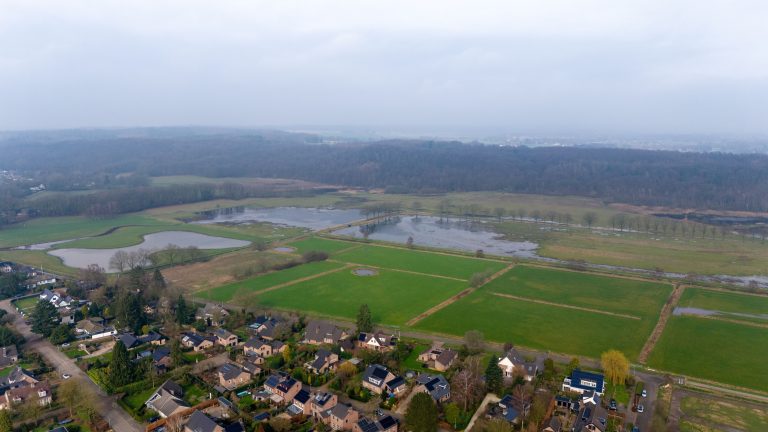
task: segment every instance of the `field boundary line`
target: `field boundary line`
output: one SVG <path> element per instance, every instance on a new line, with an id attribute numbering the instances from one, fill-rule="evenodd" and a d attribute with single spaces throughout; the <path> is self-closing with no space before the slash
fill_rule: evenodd
<path id="1" fill-rule="evenodd" d="M 525 262 L 520 265 L 540 268 L 544 269 L 555 270 L 601 276 L 611 278 L 617 278 L 651 283 L 655 283 L 673 286 L 674 287 L 675 283 L 670 281 L 651 279 L 653 278 L 646 278 L 639 276 L 632 276 L 617 274 L 604 273 L 587 269 L 588 270 L 578 270 L 556 266 L 529 262 Z"/>
<path id="2" fill-rule="evenodd" d="M 739 325 L 743 325 L 757 328 L 768 329 L 768 324 L 764 324 L 753 322 L 745 321 L 717 316 L 711 316 L 688 314 L 682 314 L 682 316 L 686 316 L 691 317 L 731 323 Z"/>
<path id="3" fill-rule="evenodd" d="M 347 264 L 338 268 L 329 270 L 312 275 L 293 280 L 279 284 L 256 291 L 243 296 L 234 297 L 232 300 L 243 301 L 267 292 L 269 292 L 289 286 L 321 277 L 353 267 L 351 264 Z"/>
<path id="4" fill-rule="evenodd" d="M 491 294 L 500 297 L 546 305 L 594 313 L 635 320 L 641 320 L 641 317 L 631 315 L 612 312 L 578 306 L 570 305 L 523 297 L 497 292 L 491 292 Z"/>
<path id="5" fill-rule="evenodd" d="M 468 280 L 449 276 L 439 275 L 408 270 L 390 268 L 373 265 L 363 264 L 329 259 L 328 262 L 332 262 L 337 263 L 344 264 L 356 267 L 374 268 L 375 269 L 391 271 L 417 275 L 451 280 L 463 282 L 468 282 Z"/>
<path id="6" fill-rule="evenodd" d="M 695 285 L 689 285 L 688 288 L 704 290 L 716 292 L 719 292 L 733 294 L 763 298 L 768 298 L 768 295 L 760 293 L 749 292 L 745 292 L 737 289 L 730 289 L 711 287 L 707 287 Z"/>
<path id="7" fill-rule="evenodd" d="M 345 248 L 334 252 L 330 255 L 337 254 L 345 253 L 347 252 L 358 249 L 363 247 L 363 245 L 356 245 Z"/>
<path id="8" fill-rule="evenodd" d="M 663 332 L 666 327 L 667 323 L 687 286 L 677 283 L 662 309 L 658 320 L 652 332 L 646 341 L 638 357 L 638 362 L 642 364 L 646 363 L 648 358 L 655 347 Z"/>
<path id="9" fill-rule="evenodd" d="M 417 323 L 427 317 L 437 312 L 472 293 L 479 288 L 489 283 L 507 272 L 513 268 L 516 264 L 510 264 L 503 269 L 495 273 L 489 277 L 478 287 L 470 287 L 434 306 L 406 322 L 406 326 L 412 327 Z"/>

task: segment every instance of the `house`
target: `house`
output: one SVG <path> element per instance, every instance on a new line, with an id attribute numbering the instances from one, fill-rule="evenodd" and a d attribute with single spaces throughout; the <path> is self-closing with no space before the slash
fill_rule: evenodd
<path id="1" fill-rule="evenodd" d="M 538 358 L 533 361 L 526 361 L 518 352 L 515 348 L 511 348 L 498 362 L 498 366 L 502 369 L 503 376 L 506 378 L 513 378 L 516 372 L 522 374 L 526 381 L 531 381 L 536 377 L 537 373 L 544 369 Z"/>
<path id="2" fill-rule="evenodd" d="M 312 399 L 311 394 L 306 389 L 301 389 L 294 397 L 291 405 L 287 408 L 287 412 L 294 416 L 299 415 L 309 415 L 311 411 L 310 403 Z"/>
<path id="3" fill-rule="evenodd" d="M 95 317 L 91 317 L 80 321 L 76 324 L 76 333 L 87 336 L 91 339 L 99 339 L 116 335 L 118 331 L 112 327 L 108 327 L 104 325 L 104 320 L 101 318 Z"/>
<path id="4" fill-rule="evenodd" d="M 217 373 L 220 385 L 228 390 L 232 390 L 245 384 L 251 379 L 251 373 L 250 373 L 239 366 L 231 363 L 225 363 L 218 368 Z"/>
<path id="5" fill-rule="evenodd" d="M 23 382 L 16 386 L 9 389 L 5 392 L 5 397 L 7 406 L 24 403 L 30 401 L 34 401 L 40 406 L 49 406 L 52 402 L 52 395 L 50 385 L 45 381 L 33 383 Z"/>
<path id="6" fill-rule="evenodd" d="M 0 262 L 0 273 L 11 273 L 14 271 L 13 264 L 14 263 L 8 262 Z"/>
<path id="7" fill-rule="evenodd" d="M 360 333 L 357 340 L 357 346 L 361 348 L 381 352 L 392 351 L 397 345 L 398 338 L 393 335 L 387 335 L 380 333 Z"/>
<path id="8" fill-rule="evenodd" d="M 362 378 L 362 386 L 367 389 L 376 394 L 381 394 L 385 389 L 387 383 L 395 378 L 393 374 L 387 370 L 383 365 L 373 364 L 367 367 Z"/>
<path id="9" fill-rule="evenodd" d="M 327 415 L 324 420 L 328 426 L 329 426 L 334 430 L 347 431 L 351 431 L 359 418 L 359 413 L 349 405 L 338 403 L 326 413 Z"/>
<path id="10" fill-rule="evenodd" d="M 10 365 L 18 362 L 18 351 L 16 345 L 10 345 L 0 348 L 0 368 L 4 368 Z"/>
<path id="11" fill-rule="evenodd" d="M 147 334 L 141 336 L 138 338 L 140 344 L 144 344 L 151 343 L 152 345 L 161 346 L 165 345 L 167 342 L 167 338 L 159 333 L 152 331 Z"/>
<path id="12" fill-rule="evenodd" d="M 520 414 L 517 408 L 521 408 L 521 407 L 514 408 L 515 403 L 511 395 L 506 395 L 498 402 L 498 406 L 500 409 L 500 417 L 509 422 L 514 424 L 518 422 Z M 521 409 L 525 411 L 529 410 L 527 405 Z"/>
<path id="13" fill-rule="evenodd" d="M 262 371 L 261 367 L 254 363 L 249 361 L 245 361 L 242 365 L 243 369 L 248 372 L 253 376 L 258 375 L 260 375 Z"/>
<path id="14" fill-rule="evenodd" d="M 590 405 L 596 406 L 600 405 L 600 396 L 593 390 L 585 390 L 581 395 L 581 404 L 584 406 Z"/>
<path id="15" fill-rule="evenodd" d="M 331 345 L 336 344 L 349 337 L 349 333 L 345 330 L 325 321 L 313 320 L 308 323 L 305 332 L 304 343 L 315 345 L 329 344 Z"/>
<path id="16" fill-rule="evenodd" d="M 212 348 L 214 346 L 214 342 L 213 338 L 209 337 L 205 337 L 196 333 L 183 333 L 182 336 L 181 343 L 184 347 L 191 348 L 195 351 L 201 351 Z"/>
<path id="17" fill-rule="evenodd" d="M 283 352 L 286 348 L 285 344 L 279 341 L 273 341 L 269 342 L 258 338 L 250 338 L 243 346 L 244 356 L 256 356 L 264 358 L 273 356 Z"/>
<path id="18" fill-rule="evenodd" d="M 201 411 L 195 410 L 188 420 L 184 427 L 184 432 L 224 432 L 226 430 Z"/>
<path id="19" fill-rule="evenodd" d="M 209 303 L 203 307 L 198 309 L 196 313 L 196 320 L 204 320 L 210 326 L 218 326 L 223 325 L 226 319 L 229 315 L 229 312 L 222 307 Z"/>
<path id="20" fill-rule="evenodd" d="M 145 403 L 146 407 L 157 412 L 162 418 L 166 418 L 172 415 L 188 409 L 189 405 L 183 401 L 183 388 L 171 380 L 167 380 L 153 393 Z"/>
<path id="21" fill-rule="evenodd" d="M 319 349 L 316 353 L 313 361 L 305 363 L 305 367 L 310 371 L 317 374 L 325 373 L 326 371 L 335 369 L 339 361 L 339 356 L 325 349 Z"/>
<path id="22" fill-rule="evenodd" d="M 371 420 L 367 418 L 361 418 L 353 427 L 353 432 L 397 432 L 399 424 L 396 419 L 389 415 L 386 415 L 375 420 Z"/>
<path id="23" fill-rule="evenodd" d="M 122 342 L 125 347 L 129 349 L 139 346 L 140 344 L 139 340 L 132 334 L 128 333 L 123 333 L 115 336 L 115 340 Z"/>
<path id="24" fill-rule="evenodd" d="M 321 413 L 326 413 L 334 406 L 338 403 L 338 399 L 336 395 L 331 393 L 319 392 L 314 395 L 310 402 L 310 413 L 314 418 L 319 419 Z"/>
<path id="25" fill-rule="evenodd" d="M 547 426 L 541 431 L 544 432 L 562 432 L 562 423 L 558 416 L 553 416 L 550 420 Z"/>
<path id="26" fill-rule="evenodd" d="M 222 328 L 217 328 L 213 333 L 216 339 L 216 343 L 225 347 L 233 347 L 237 345 L 238 341 L 238 337 L 234 334 Z"/>
<path id="27" fill-rule="evenodd" d="M 32 373 L 21 367 L 17 366 L 5 377 L 0 382 L 1 385 L 5 386 L 9 386 L 20 385 L 21 383 L 32 384 L 36 384 L 39 382 Z"/>
<path id="28" fill-rule="evenodd" d="M 566 410 L 570 410 L 576 412 L 578 412 L 580 405 L 578 401 L 570 398 L 567 396 L 559 395 L 555 397 L 555 403 L 557 408 L 562 408 Z"/>
<path id="29" fill-rule="evenodd" d="M 433 375 L 429 374 L 421 374 L 416 378 L 417 384 L 414 391 L 427 393 L 431 395 L 434 400 L 439 403 L 444 402 L 450 399 L 450 385 L 443 375 L 437 374 Z"/>
<path id="30" fill-rule="evenodd" d="M 602 396 L 605 391 L 605 385 L 604 376 L 601 374 L 583 371 L 579 369 L 574 369 L 569 377 L 564 378 L 562 386 L 562 391 L 567 392 L 573 392 L 582 394 L 586 391 L 594 391 L 598 396 Z"/>
<path id="31" fill-rule="evenodd" d="M 390 380 L 385 384 L 385 388 L 389 394 L 398 397 L 402 394 L 407 390 L 407 386 L 406 382 L 404 378 L 400 376 L 396 376 L 396 377 Z"/>
<path id="32" fill-rule="evenodd" d="M 279 323 L 275 318 L 265 316 L 261 316 L 256 319 L 253 323 L 249 325 L 249 329 L 256 333 L 260 337 L 267 340 L 275 340 L 275 333 Z"/>
<path id="33" fill-rule="evenodd" d="M 166 347 L 159 347 L 154 350 L 151 355 L 152 359 L 153 365 L 158 372 L 162 373 L 170 367 L 172 363 L 172 359 L 170 354 L 170 350 Z"/>
<path id="34" fill-rule="evenodd" d="M 442 347 L 442 344 L 436 344 L 418 356 L 419 361 L 426 364 L 428 368 L 442 372 L 448 370 L 454 363 L 458 355 L 458 353 L 450 349 Z"/>
<path id="35" fill-rule="evenodd" d="M 301 383 L 293 378 L 285 374 L 273 374 L 267 378 L 264 385 L 264 389 L 272 395 L 271 400 L 278 404 L 286 403 L 292 400 L 301 389 Z"/>

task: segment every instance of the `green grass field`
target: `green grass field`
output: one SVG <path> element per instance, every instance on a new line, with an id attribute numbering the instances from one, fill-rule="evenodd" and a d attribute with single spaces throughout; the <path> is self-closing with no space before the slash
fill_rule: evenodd
<path id="1" fill-rule="evenodd" d="M 464 279 L 468 279 L 475 273 L 483 272 L 488 270 L 495 271 L 502 269 L 506 263 L 487 260 L 470 258 L 396 248 L 370 245 L 334 255 L 332 259 L 347 262 L 415 272 Z"/>
<path id="2" fill-rule="evenodd" d="M 249 298 L 249 304 L 280 309 L 298 310 L 313 314 L 350 319 L 354 319 L 361 304 L 366 303 L 370 306 L 374 321 L 384 324 L 401 325 L 411 318 L 466 288 L 466 282 L 450 280 L 386 270 L 381 270 L 377 276 L 360 277 L 352 274 L 351 270 L 344 270 L 323 276 Z"/>
<path id="3" fill-rule="evenodd" d="M 663 370 L 764 391 L 768 391 L 768 376 L 765 372 L 765 360 L 768 356 L 768 329 L 727 322 L 699 318 L 688 316 L 673 316 L 669 321 L 664 332 L 650 356 L 648 364 L 652 367 Z"/>
<path id="4" fill-rule="evenodd" d="M 636 358 L 655 323 L 646 324 L 641 321 L 516 300 L 494 296 L 483 290 L 479 290 L 415 324 L 417 329 L 458 336 L 462 336 L 469 330 L 480 330 L 488 340 L 502 343 L 507 342 L 542 350 L 597 357 L 603 352 L 612 348 L 619 349 L 632 359 Z"/>
<path id="5" fill-rule="evenodd" d="M 27 297 L 19 300 L 13 301 L 14 305 L 23 311 L 27 314 L 31 313 L 37 305 L 40 299 L 36 295 L 31 297 Z"/>
<path id="6" fill-rule="evenodd" d="M 559 270 L 519 265 L 484 287 L 483 291 L 498 292 L 528 298 L 638 316 L 655 322 L 659 315 L 661 309 L 672 290 L 671 285 L 636 280 Z"/>
<path id="7" fill-rule="evenodd" d="M 133 225 L 151 226 L 164 224 L 163 222 L 152 218 L 137 214 L 130 214 L 109 218 L 65 217 L 39 218 L 27 222 L 10 225 L 0 230 L 0 247 L 14 247 L 23 245 L 65 240 L 101 234 L 114 227 Z"/>
<path id="8" fill-rule="evenodd" d="M 754 315 L 757 317 L 747 317 L 735 315 L 728 317 L 730 318 L 756 322 L 768 323 L 768 296 L 763 296 L 711 290 L 700 288 L 687 288 L 677 305 L 681 307 L 691 307 L 719 311 L 727 313 L 738 313 Z M 766 318 L 757 318 L 762 315 Z"/>
<path id="9" fill-rule="evenodd" d="M 685 396 L 681 402 L 681 410 L 685 415 L 687 424 L 681 423 L 681 432 L 690 431 L 702 431 L 729 430 L 733 429 L 743 431 L 763 431 L 768 430 L 768 406 L 761 406 L 750 404 L 746 404 L 728 400 L 714 400 L 704 397 Z"/>
<path id="10" fill-rule="evenodd" d="M 306 264 L 280 271 L 271 273 L 224 285 L 214 288 L 202 291 L 196 293 L 196 296 L 207 299 L 222 302 L 229 302 L 236 298 L 241 297 L 248 296 L 258 291 L 281 284 L 310 276 L 327 271 L 342 267 L 344 264 L 334 263 L 325 261 Z"/>
<path id="11" fill-rule="evenodd" d="M 332 254 L 345 249 L 363 247 L 362 243 L 347 242 L 328 239 L 317 237 L 312 237 L 300 240 L 291 243 L 290 246 L 297 248 L 297 253 L 303 253 L 309 251 L 323 251 Z"/>

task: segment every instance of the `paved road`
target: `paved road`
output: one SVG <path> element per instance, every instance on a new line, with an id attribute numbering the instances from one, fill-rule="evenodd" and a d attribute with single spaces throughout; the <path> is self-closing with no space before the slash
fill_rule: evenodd
<path id="1" fill-rule="evenodd" d="M 31 331 L 30 326 L 26 324 L 21 316 L 11 304 L 10 300 L 0 301 L 0 307 L 8 312 L 9 318 L 16 330 L 26 339 L 25 348 L 39 353 L 51 367 L 55 368 L 59 374 L 68 374 L 86 385 L 98 396 L 95 400 L 99 414 L 107 420 L 112 428 L 118 432 L 141 432 L 144 428 L 138 423 L 115 402 L 114 398 L 110 397 L 97 385 L 92 381 L 86 373 L 79 369 L 75 363 L 56 347 L 46 340 Z"/>

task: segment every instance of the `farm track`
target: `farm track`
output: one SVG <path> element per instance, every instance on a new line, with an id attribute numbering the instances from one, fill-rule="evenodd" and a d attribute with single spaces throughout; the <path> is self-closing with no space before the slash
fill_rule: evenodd
<path id="1" fill-rule="evenodd" d="M 644 345 L 638 358 L 638 362 L 641 364 L 645 364 L 648 358 L 662 334 L 671 315 L 678 303 L 686 287 L 683 285 L 680 284 L 676 285 L 667 301 L 663 307 L 658 321 L 651 334 Z"/>
<path id="2" fill-rule="evenodd" d="M 447 276 L 418 272 L 407 270 L 390 268 L 372 265 L 355 263 L 344 261 L 329 259 L 328 262 L 332 262 L 341 264 L 345 264 L 349 266 L 371 268 L 377 269 L 417 275 L 451 280 L 463 282 L 468 282 L 468 280 L 464 279 Z"/>
<path id="3" fill-rule="evenodd" d="M 577 310 L 610 316 L 636 320 L 641 320 L 641 318 L 636 316 L 625 314 L 610 312 L 589 308 L 546 301 L 534 299 L 496 292 L 491 292 L 493 295 L 504 298 L 540 304 L 569 309 Z"/>
<path id="4" fill-rule="evenodd" d="M 512 264 L 497 272 L 484 281 L 482 285 L 476 288 L 470 287 L 444 301 L 422 313 L 413 318 L 406 323 L 406 325 L 411 327 L 420 321 L 444 308 L 470 294 L 479 288 L 487 284 L 506 273 L 514 267 L 514 264 Z"/>
<path id="5" fill-rule="evenodd" d="M 330 274 L 354 267 L 354 265 L 348 264 L 341 267 L 301 278 L 293 280 L 276 285 L 238 297 L 232 300 L 240 302 L 246 300 L 264 293 L 269 292 L 317 278 Z"/>
<path id="6" fill-rule="evenodd" d="M 746 321 L 734 319 L 726 318 L 718 316 L 693 315 L 685 315 L 688 316 L 693 316 L 697 318 L 705 319 L 724 322 L 754 327 L 759 328 L 768 329 L 768 324 L 764 324 Z"/>

